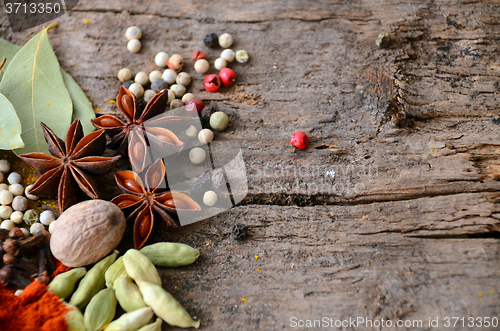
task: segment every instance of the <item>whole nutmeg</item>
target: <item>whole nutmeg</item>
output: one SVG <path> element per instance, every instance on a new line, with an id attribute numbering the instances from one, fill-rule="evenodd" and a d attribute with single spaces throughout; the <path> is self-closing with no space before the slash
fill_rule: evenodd
<path id="1" fill-rule="evenodd" d="M 166 63 L 168 67 L 169 68 L 173 70 L 178 71 L 182 70 L 182 69 L 184 65 L 184 61 L 183 57 L 179 54 L 173 54 Z"/>
<path id="2" fill-rule="evenodd" d="M 119 244 L 123 237 L 126 226 L 126 220 L 123 213 L 115 204 L 102 200 L 96 199 L 82 202 L 74 205 L 61 214 L 57 221 L 57 225 L 53 230 L 50 243 L 50 247 L 54 256 L 65 265 L 71 267 L 76 267 L 85 266 L 97 262 L 107 255 Z"/>

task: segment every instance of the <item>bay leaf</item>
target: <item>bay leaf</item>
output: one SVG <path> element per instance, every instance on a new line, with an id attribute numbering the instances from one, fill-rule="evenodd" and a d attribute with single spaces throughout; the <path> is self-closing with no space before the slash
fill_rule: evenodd
<path id="1" fill-rule="evenodd" d="M 96 118 L 95 112 L 93 108 L 91 103 L 84 92 L 73 78 L 73 77 L 63 70 L 61 68 L 61 71 L 64 81 L 72 99 L 73 104 L 73 108 L 72 121 L 76 119 L 80 119 L 85 134 L 95 131 L 95 127 L 92 125 L 91 120 Z"/>
<path id="2" fill-rule="evenodd" d="M 6 56 L 7 60 L 2 69 L 2 72 L 4 72 L 8 66 L 8 65 L 17 52 L 23 47 L 9 42 L 3 39 L 0 39 L 0 59 L 1 59 Z"/>
<path id="3" fill-rule="evenodd" d="M 17 154 L 36 152 L 49 152 L 39 122 L 43 122 L 54 131 L 57 136 L 64 139 L 71 122 L 73 110 L 72 101 L 63 79 L 58 61 L 50 44 L 46 28 L 36 35 L 19 50 L 9 64 L 0 83 L 0 93 L 4 94 L 14 107 L 21 123 L 22 129 L 21 137 L 26 145 L 22 148 L 13 151 Z"/>
<path id="4" fill-rule="evenodd" d="M 7 98 L 2 94 L 0 94 L 0 118 L 2 119 L 0 123 L 0 149 L 5 150 L 10 150 L 24 147 L 24 143 L 21 138 L 21 124 L 13 106 Z"/>

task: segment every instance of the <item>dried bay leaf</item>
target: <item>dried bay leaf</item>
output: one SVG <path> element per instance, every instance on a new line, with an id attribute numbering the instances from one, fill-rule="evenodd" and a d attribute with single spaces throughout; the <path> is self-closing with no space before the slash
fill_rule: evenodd
<path id="1" fill-rule="evenodd" d="M 83 127 L 84 133 L 87 134 L 95 130 L 95 128 L 92 124 L 90 120 L 96 118 L 94 110 L 91 103 L 84 92 L 73 78 L 73 77 L 63 70 L 61 69 L 62 74 L 64 81 L 72 99 L 73 104 L 73 108 L 72 121 L 76 119 L 80 119 Z"/>
<path id="2" fill-rule="evenodd" d="M 21 137 L 25 144 L 23 148 L 13 150 L 17 154 L 36 152 L 48 152 L 48 148 L 39 122 L 43 122 L 54 131 L 57 136 L 64 138 L 71 123 L 73 110 L 71 97 L 64 83 L 59 64 L 49 41 L 47 32 L 50 27 L 44 29 L 30 40 L 16 54 L 8 66 L 0 83 L 0 93 L 4 94 L 14 107 L 21 123 L 22 129 Z"/>
<path id="3" fill-rule="evenodd" d="M 5 150 L 10 150 L 20 148 L 25 146 L 21 138 L 21 124 L 13 106 L 10 102 L 4 95 L 0 94 L 0 118 L 2 119 L 0 122 L 0 149 Z"/>
<path id="4" fill-rule="evenodd" d="M 17 52 L 23 47 L 9 42 L 3 39 L 0 39 L 0 59 L 4 57 L 6 57 L 7 60 L 2 69 L 3 73 L 5 71 L 8 66 L 8 65 Z"/>

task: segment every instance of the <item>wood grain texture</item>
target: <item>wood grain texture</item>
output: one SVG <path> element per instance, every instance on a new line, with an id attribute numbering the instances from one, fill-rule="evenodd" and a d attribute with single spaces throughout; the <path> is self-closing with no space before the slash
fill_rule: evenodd
<path id="1" fill-rule="evenodd" d="M 193 50 L 203 49 L 213 61 L 221 50 L 206 49 L 201 40 L 208 32 L 231 32 L 235 38 L 234 49 L 246 49 L 252 59 L 245 65 L 231 65 L 239 77 L 236 85 L 212 94 L 203 91 L 202 78 L 187 59 L 185 68 L 194 78 L 190 91 L 227 111 L 231 120 L 229 128 L 215 139 L 239 143 L 244 151 L 250 192 L 242 204 L 217 217 L 166 234 L 159 228 L 154 239 L 179 241 L 198 247 L 203 255 L 193 267 L 162 271 L 164 287 L 201 320 L 203 330 L 291 330 L 289 318 L 318 319 L 325 316 L 337 319 L 364 316 L 375 319 L 423 319 L 451 316 L 499 316 L 500 147 L 498 94 L 500 86 L 499 34 L 500 10 L 496 1 L 273 1 L 232 2 L 228 1 L 82 1 L 70 14 L 59 19 L 59 28 L 50 32 L 50 38 L 63 68 L 73 75 L 102 114 L 118 112 L 115 105 L 108 102 L 116 97 L 119 85 L 115 75 L 122 66 L 136 71 L 154 71 L 154 54 L 163 50 L 190 58 Z M 143 28 L 143 47 L 139 54 L 128 54 L 123 33 L 130 24 Z M 289 144 L 289 136 L 300 129 L 312 138 L 309 148 L 295 154 Z M 39 29 L 12 35 L 4 17 L 1 36 L 22 45 Z M 241 243 L 231 238 L 230 231 L 235 222 L 249 226 L 250 237 Z M 374 41 L 380 32 L 389 32 L 394 39 L 388 49 L 377 49 Z M 361 326 L 355 330 L 375 330 Z M 431 330 L 424 327 L 407 330 Z"/>

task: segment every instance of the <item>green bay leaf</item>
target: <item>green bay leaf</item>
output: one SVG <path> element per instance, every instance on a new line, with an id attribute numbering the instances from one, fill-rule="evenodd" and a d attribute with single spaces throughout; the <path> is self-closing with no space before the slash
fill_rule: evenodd
<path id="1" fill-rule="evenodd" d="M 17 52 L 23 47 L 18 45 L 17 45 L 0 38 L 0 59 L 4 58 L 5 56 L 7 60 L 3 67 L 2 71 L 5 71 L 8 66 L 8 65 Z"/>
<path id="2" fill-rule="evenodd" d="M 96 118 L 95 112 L 93 108 L 91 103 L 84 92 L 73 78 L 73 77 L 63 70 L 61 69 L 62 74 L 64 81 L 72 99 L 73 105 L 73 111 L 72 120 L 80 119 L 85 135 L 95 130 L 95 128 L 92 124 L 90 120 Z"/>
<path id="3" fill-rule="evenodd" d="M 73 109 L 70 95 L 64 83 L 59 64 L 48 38 L 47 29 L 43 29 L 20 49 L 11 61 L 0 83 L 0 92 L 6 96 L 15 108 L 22 127 L 22 138 L 25 144 L 23 148 L 13 150 L 17 154 L 36 152 L 48 152 L 40 122 L 44 123 L 54 131 L 61 139 L 65 139 L 67 130 L 71 123 Z"/>
<path id="4" fill-rule="evenodd" d="M 10 150 L 20 148 L 25 146 L 21 138 L 21 124 L 13 106 L 7 98 L 2 94 L 0 94 L 0 118 L 2 119 L 0 122 L 0 149 L 5 150 Z"/>

